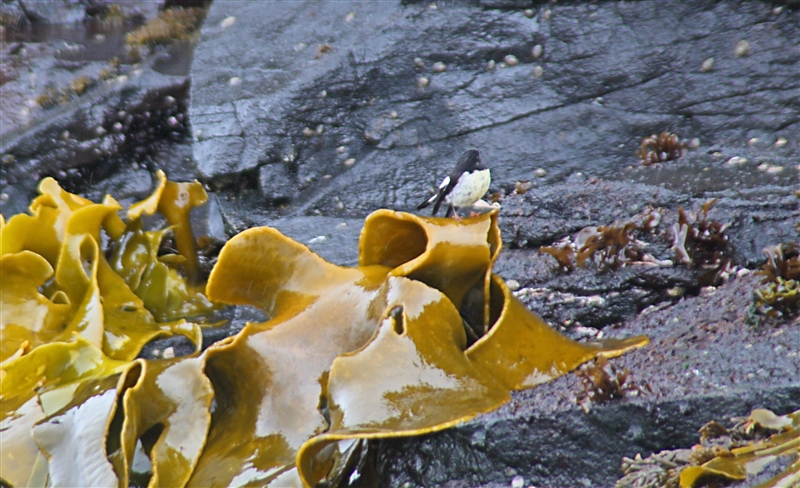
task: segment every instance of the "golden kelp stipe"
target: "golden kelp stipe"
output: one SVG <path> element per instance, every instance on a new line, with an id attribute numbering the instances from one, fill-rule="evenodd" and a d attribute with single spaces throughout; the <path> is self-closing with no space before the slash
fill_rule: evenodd
<path id="1" fill-rule="evenodd" d="M 143 214 L 151 215 L 159 211 L 167 220 L 171 226 L 178 252 L 184 259 L 184 272 L 190 284 L 197 284 L 199 272 L 196 243 L 192 230 L 189 215 L 191 209 L 207 202 L 208 196 L 201 183 L 196 180 L 192 182 L 175 182 L 168 180 L 163 170 L 158 170 L 157 175 L 159 183 L 156 189 L 150 197 L 131 206 L 128 212 L 128 216 L 131 221 L 139 220 Z"/>
<path id="2" fill-rule="evenodd" d="M 464 332 L 461 318 L 453 305 L 442 293 L 419 282 L 391 276 L 386 283 L 388 301 L 376 335 L 371 341 L 358 351 L 340 356 L 333 361 L 328 382 L 328 403 L 330 407 L 331 425 L 329 431 L 308 441 L 298 453 L 297 464 L 305 486 L 314 486 L 326 477 L 343 449 L 333 444 L 350 439 L 367 439 L 419 435 L 445 429 L 497 408 L 510 399 L 509 392 L 484 371 L 469 361 L 463 352 Z"/>
<path id="3" fill-rule="evenodd" d="M 768 410 L 758 409 L 751 413 L 749 422 L 778 432 L 767 439 L 741 448 L 731 449 L 729 454 L 718 456 L 699 466 L 691 466 L 682 470 L 680 476 L 680 484 L 682 488 L 692 488 L 704 479 L 710 477 L 721 477 L 733 480 L 744 480 L 750 475 L 757 475 L 771 462 L 780 456 L 790 456 L 794 458 L 794 462 L 782 472 L 759 485 L 761 487 L 795 487 L 800 485 L 800 410 L 783 416 L 777 416 Z"/>
<path id="4" fill-rule="evenodd" d="M 489 332 L 467 350 L 467 356 L 476 364 L 487 370 L 507 388 L 514 390 L 529 388 L 567 373 L 583 363 L 597 356 L 616 357 L 631 349 L 647 345 L 647 336 L 637 336 L 621 340 L 610 339 L 602 341 L 580 343 L 570 339 L 553 329 L 521 303 L 511 292 L 499 276 L 491 275 L 491 317 L 496 317 Z"/>

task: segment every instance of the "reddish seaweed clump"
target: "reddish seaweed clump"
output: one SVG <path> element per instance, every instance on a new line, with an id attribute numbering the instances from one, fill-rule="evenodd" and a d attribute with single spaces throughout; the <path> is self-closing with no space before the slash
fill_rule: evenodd
<path id="1" fill-rule="evenodd" d="M 699 280 L 701 286 L 714 285 L 718 283 L 721 273 L 727 269 L 730 263 L 730 256 L 731 251 L 728 237 L 725 232 L 731 226 L 708 219 L 708 213 L 717 200 L 713 199 L 704 203 L 700 210 L 694 213 L 684 211 L 683 207 L 679 207 L 679 219 L 673 226 L 673 244 L 672 249 L 675 253 L 675 261 L 684 263 L 695 269 L 707 270 Z"/>
<path id="2" fill-rule="evenodd" d="M 642 387 L 631 381 L 631 373 L 626 367 L 619 370 L 603 356 L 599 356 L 596 360 L 583 365 L 574 373 L 580 378 L 583 391 L 578 394 L 577 402 L 587 415 L 591 410 L 592 405 L 596 403 L 600 404 L 615 399 L 623 398 L 628 394 L 638 395 L 650 390 L 650 386 L 645 383 Z"/>
<path id="3" fill-rule="evenodd" d="M 657 163 L 674 160 L 683 156 L 687 146 L 679 139 L 677 135 L 665 131 L 657 136 L 654 134 L 643 139 L 637 154 L 644 166 L 649 166 Z"/>

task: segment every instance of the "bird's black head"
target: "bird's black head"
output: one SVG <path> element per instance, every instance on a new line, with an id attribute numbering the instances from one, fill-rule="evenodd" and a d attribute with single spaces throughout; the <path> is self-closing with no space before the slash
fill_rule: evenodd
<path id="1" fill-rule="evenodd" d="M 463 168 L 463 171 L 470 171 L 481 170 L 486 169 L 481 159 L 478 151 L 474 149 L 470 149 L 465 152 L 461 157 L 459 162 L 457 166 Z"/>

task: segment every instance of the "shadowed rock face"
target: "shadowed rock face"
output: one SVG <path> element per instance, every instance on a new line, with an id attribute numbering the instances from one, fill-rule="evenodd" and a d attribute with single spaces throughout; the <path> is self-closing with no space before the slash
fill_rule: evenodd
<path id="1" fill-rule="evenodd" d="M 620 457 L 692 445 L 699 426 L 765 406 L 781 414 L 799 407 L 797 324 L 755 330 L 744 324 L 756 278 L 735 276 L 715 289 L 702 290 L 698 271 L 685 267 L 626 267 L 602 273 L 590 266 L 562 275 L 553 259 L 536 251 L 584 228 L 633 219 L 649 206 L 664 210 L 662 222 L 648 239 L 647 251 L 660 259 L 672 258 L 670 230 L 680 206 L 695 210 L 708 199 L 718 198 L 708 217 L 729 224 L 731 266 L 756 270 L 763 262 L 762 247 L 797 238 L 798 202 L 795 196 L 800 150 L 800 16 L 796 3 L 740 2 L 581 2 L 546 4 L 520 1 L 431 2 L 281 2 L 266 7 L 253 1 L 212 3 L 193 61 L 189 90 L 185 73 L 131 72 L 128 80 L 56 110 L 12 133 L 3 128 L 2 153 L 16 158 L 0 167 L 0 205 L 5 215 L 23 211 L 40 177 L 53 174 L 69 188 L 96 200 L 107 191 L 131 200 L 149 192 L 152 172 L 163 167 L 173 179 L 201 178 L 211 188 L 209 209 L 198 220 L 219 238 L 255 225 L 272 225 L 337 264 L 354 265 L 362 218 L 378 207 L 411 211 L 445 175 L 465 148 L 478 148 L 493 174 L 491 193 L 500 193 L 504 249 L 495 268 L 500 276 L 520 283 L 519 296 L 529 307 L 571 336 L 649 334 L 653 345 L 614 361 L 651 385 L 654 394 L 597 406 L 586 416 L 575 403 L 580 381 L 572 375 L 516 395 L 506 407 L 462 426 L 425 437 L 386 441 L 373 445 L 371 454 L 382 486 L 507 486 L 517 474 L 536 486 L 611 485 L 619 476 Z M 680 159 L 643 167 L 635 153 L 644 137 L 666 130 L 700 142 Z M 227 331 L 206 331 L 205 344 L 238 331 L 243 322 L 260 318 L 238 308 Z M 162 66 L 176 64 L 168 50 L 155 52 Z M 532 183 L 526 194 L 514 192 L 518 180 Z M 20 52 L 10 41 L 3 52 L 15 56 Z M 3 80 L 4 93 L 16 82 Z M 51 45 L 37 59 L 52 55 Z"/>

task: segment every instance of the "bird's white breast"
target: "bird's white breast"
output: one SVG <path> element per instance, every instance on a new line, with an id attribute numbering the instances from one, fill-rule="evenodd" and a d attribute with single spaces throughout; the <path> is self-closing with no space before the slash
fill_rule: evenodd
<path id="1" fill-rule="evenodd" d="M 483 170 L 469 172 L 462 174 L 455 186 L 446 199 L 451 204 L 456 207 L 463 207 L 470 206 L 483 197 L 488 190 L 491 180 L 490 171 L 488 168 Z"/>

